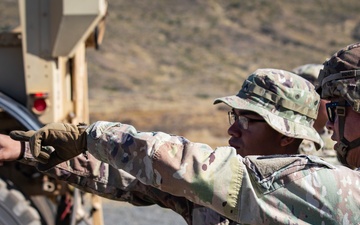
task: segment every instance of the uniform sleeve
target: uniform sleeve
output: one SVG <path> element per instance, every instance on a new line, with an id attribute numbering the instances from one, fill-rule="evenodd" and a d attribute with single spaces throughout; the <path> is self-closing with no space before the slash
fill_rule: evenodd
<path id="1" fill-rule="evenodd" d="M 243 224 L 336 224 L 340 221 L 350 224 L 358 224 L 360 220 L 360 203 L 356 199 L 360 198 L 360 182 L 359 173 L 344 167 L 335 167 L 314 156 L 299 155 L 289 156 L 252 156 L 243 158 L 237 155 L 235 149 L 230 147 L 211 148 L 207 145 L 199 143 L 193 143 L 183 137 L 171 135 L 160 132 L 138 132 L 134 127 L 124 124 L 98 121 L 87 128 L 87 143 L 88 151 L 101 161 L 108 163 L 118 169 L 122 169 L 131 174 L 143 183 L 177 196 L 182 196 L 195 203 L 212 209 L 230 219 Z"/>
<path id="2" fill-rule="evenodd" d="M 235 218 L 238 211 L 238 196 L 242 181 L 244 170 L 244 166 L 240 157 L 236 155 L 236 150 L 228 147 L 219 148 L 214 150 L 207 145 L 198 143 L 193 143 L 182 137 L 170 135 L 160 132 L 137 132 L 134 127 L 119 123 L 103 122 L 101 121 L 91 125 L 87 130 L 88 134 L 87 141 L 88 151 L 101 161 L 108 163 L 118 169 L 122 169 L 133 175 L 144 184 L 153 186 L 176 196 L 184 196 L 192 202 L 209 207 L 231 219 Z"/>
<path id="3" fill-rule="evenodd" d="M 116 169 L 108 164 L 98 160 L 90 154 L 82 154 L 70 160 L 62 163 L 51 169 L 44 172 L 45 174 L 72 185 L 83 191 L 92 193 L 110 199 L 120 201 L 125 201 L 137 206 L 144 206 L 156 204 L 162 207 L 171 209 L 182 216 L 191 225 L 191 213 L 193 206 L 193 204 L 183 197 L 174 196 L 148 185 L 145 185 L 137 180 L 136 178 L 123 170 Z M 24 156 L 19 162 L 29 165 L 36 166 L 38 162 L 32 156 L 28 143 L 26 141 Z"/>

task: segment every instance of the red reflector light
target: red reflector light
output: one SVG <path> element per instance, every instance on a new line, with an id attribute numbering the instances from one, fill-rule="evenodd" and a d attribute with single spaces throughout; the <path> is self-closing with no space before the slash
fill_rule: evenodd
<path id="1" fill-rule="evenodd" d="M 39 99 L 35 99 L 33 103 L 33 107 L 36 111 L 41 112 L 45 111 L 45 110 L 47 106 L 45 99 L 41 98 L 37 98 Z"/>
<path id="2" fill-rule="evenodd" d="M 40 92 L 36 93 L 30 94 L 32 97 L 36 99 L 37 98 L 47 98 L 48 97 L 48 93 L 43 92 Z"/>

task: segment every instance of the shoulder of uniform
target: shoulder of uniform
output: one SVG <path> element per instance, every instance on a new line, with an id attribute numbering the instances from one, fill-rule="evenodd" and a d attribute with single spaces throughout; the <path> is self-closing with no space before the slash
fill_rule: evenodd
<path id="1" fill-rule="evenodd" d="M 244 163 L 247 167 L 249 171 L 249 175 L 259 184 L 259 186 L 264 188 L 264 191 L 270 191 L 305 176 L 309 174 L 324 168 L 333 169 L 336 167 L 324 161 L 320 158 L 316 156 L 300 155 L 272 155 L 270 156 L 248 156 L 244 158 Z"/>

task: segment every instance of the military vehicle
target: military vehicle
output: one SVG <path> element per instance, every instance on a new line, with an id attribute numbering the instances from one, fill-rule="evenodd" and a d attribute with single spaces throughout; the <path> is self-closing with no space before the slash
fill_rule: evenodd
<path id="1" fill-rule="evenodd" d="M 18 0 L 20 26 L 0 32 L 0 133 L 7 134 L 13 130 L 37 130 L 45 124 L 52 122 L 67 122 L 76 124 L 80 122 L 89 123 L 86 54 L 86 47 L 99 48 L 104 32 L 104 21 L 107 10 L 107 2 L 103 0 L 88 0 L 84 1 L 64 0 Z M 33 167 L 16 162 L 9 162 L 0 167 L 0 225 L 71 224 L 92 224 L 99 225 L 103 224 L 100 198 L 92 195 L 87 202 L 86 196 L 77 189 L 39 172 Z"/>

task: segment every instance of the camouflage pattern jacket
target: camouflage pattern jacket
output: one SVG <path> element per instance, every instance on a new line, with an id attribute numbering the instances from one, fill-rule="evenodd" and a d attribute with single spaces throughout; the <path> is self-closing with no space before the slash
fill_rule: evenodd
<path id="1" fill-rule="evenodd" d="M 190 215 L 194 207 L 189 201 L 209 208 L 240 224 L 358 224 L 360 220 L 360 186 L 360 173 L 341 166 L 335 167 L 315 156 L 300 155 L 296 156 L 251 156 L 243 158 L 236 154 L 236 150 L 230 147 L 221 147 L 214 150 L 207 145 L 198 143 L 193 143 L 182 137 L 174 136 L 160 132 L 137 132 L 134 127 L 125 124 L 106 122 L 98 122 L 91 125 L 87 130 L 88 135 L 87 140 L 88 151 L 102 162 L 95 165 L 89 165 L 92 157 L 89 153 L 88 165 L 83 165 L 84 170 L 75 171 L 68 169 L 76 167 L 73 160 L 64 163 L 47 173 L 52 173 L 82 189 L 116 200 L 128 201 L 136 205 L 153 204 L 171 208 L 183 216 L 191 225 Z"/>

